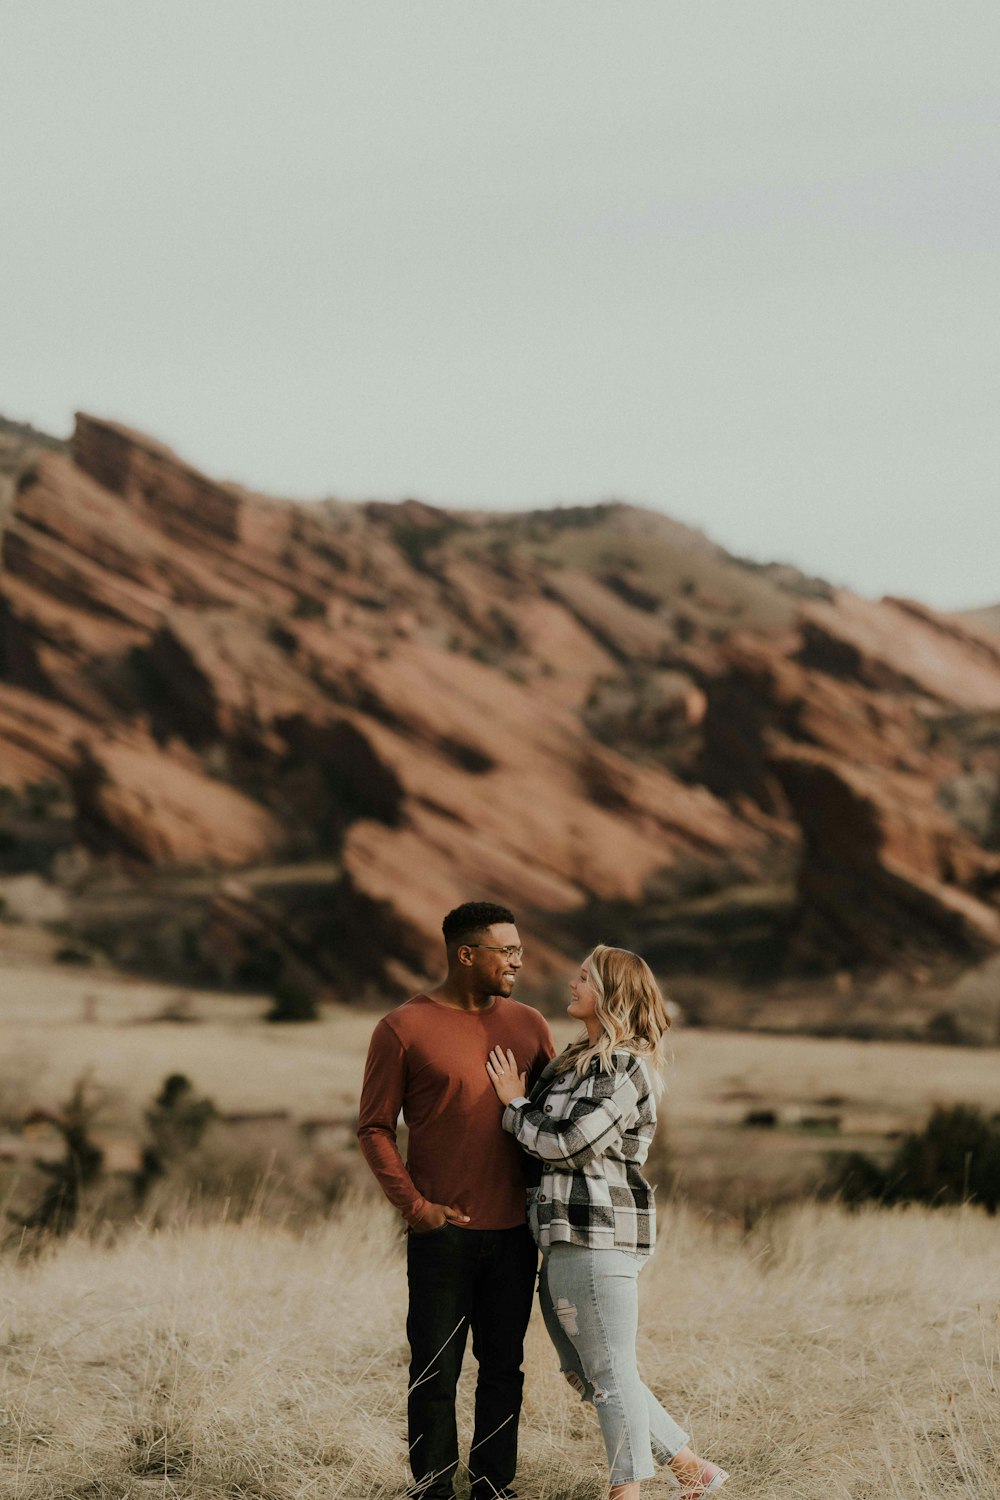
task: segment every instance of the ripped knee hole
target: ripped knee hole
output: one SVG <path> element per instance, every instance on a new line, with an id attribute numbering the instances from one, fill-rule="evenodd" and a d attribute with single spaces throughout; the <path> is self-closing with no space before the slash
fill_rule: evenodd
<path id="1" fill-rule="evenodd" d="M 555 1311 L 560 1323 L 568 1335 L 578 1335 L 577 1307 L 568 1298 L 561 1297 L 556 1300 Z"/>
<path id="2" fill-rule="evenodd" d="M 583 1400 L 587 1400 L 587 1385 L 576 1370 L 562 1370 L 564 1377 L 569 1385 Z M 610 1392 L 603 1389 L 594 1389 L 591 1399 L 594 1406 L 604 1405 L 610 1398 Z"/>

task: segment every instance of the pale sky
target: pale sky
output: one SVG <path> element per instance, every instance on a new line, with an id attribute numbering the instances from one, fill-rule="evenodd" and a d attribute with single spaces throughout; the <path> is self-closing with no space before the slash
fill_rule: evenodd
<path id="1" fill-rule="evenodd" d="M 998 223 L 1000 9 L 994 0 L 544 0 L 209 0 L 0 0 L 0 413 L 65 433 L 77 408 L 117 418 L 161 438 L 208 472 L 281 495 L 403 498 L 500 509 L 625 498 L 701 526 L 731 551 L 784 560 L 870 594 L 906 593 L 948 609 L 1000 601 L 1000 364 Z"/>

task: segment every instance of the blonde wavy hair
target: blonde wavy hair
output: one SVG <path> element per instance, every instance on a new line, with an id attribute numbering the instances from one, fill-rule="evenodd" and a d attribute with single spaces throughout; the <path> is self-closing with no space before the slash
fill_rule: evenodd
<path id="1" fill-rule="evenodd" d="M 596 1057 L 602 1071 L 612 1072 L 612 1052 L 623 1049 L 642 1057 L 649 1063 L 655 1092 L 662 1091 L 665 1062 L 664 1039 L 672 1021 L 662 991 L 647 963 L 635 952 L 599 944 L 583 962 L 596 997 L 595 1012 L 602 1033 L 593 1044 L 586 1034 L 569 1045 L 557 1061 L 557 1072 L 574 1069 L 579 1077 L 583 1077 Z"/>

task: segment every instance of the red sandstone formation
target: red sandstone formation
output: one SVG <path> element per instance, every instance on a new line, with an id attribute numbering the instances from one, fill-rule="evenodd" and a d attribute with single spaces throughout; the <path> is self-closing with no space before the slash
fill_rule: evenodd
<path id="1" fill-rule="evenodd" d="M 1000 946 L 1000 910 L 972 893 L 1000 886 L 1000 858 L 980 850 L 935 803 L 933 782 L 908 774 L 855 765 L 804 745 L 776 753 L 772 762 L 805 833 L 801 874 L 802 918 L 795 943 L 805 957 L 840 954 L 845 961 L 861 957 L 885 967 L 916 957 L 933 960 L 944 950 L 978 957 Z"/>
<path id="2" fill-rule="evenodd" d="M 750 569 L 676 523 L 619 507 L 511 518 L 450 514 L 425 505 L 292 505 L 208 480 L 161 445 L 113 424 L 80 416 L 70 454 L 36 451 L 15 480 L 3 524 L 0 584 L 0 784 L 15 799 L 47 783 L 69 800 L 72 839 L 89 850 L 93 871 L 141 882 L 142 870 L 243 873 L 205 902 L 199 937 L 204 960 L 227 979 L 306 978 L 347 998 L 360 987 L 404 988 L 436 963 L 440 913 L 463 898 L 492 896 L 515 905 L 537 951 L 536 976 L 556 969 L 594 924 L 631 909 L 630 929 L 642 933 L 646 890 L 670 872 L 750 885 L 782 854 L 801 848 L 798 906 L 788 929 L 788 962 L 852 966 L 1000 947 L 997 859 L 951 814 L 948 791 L 963 774 L 994 775 L 993 751 L 962 737 L 968 716 L 1000 709 L 1000 647 L 973 629 L 907 602 L 870 603 L 785 570 Z"/>

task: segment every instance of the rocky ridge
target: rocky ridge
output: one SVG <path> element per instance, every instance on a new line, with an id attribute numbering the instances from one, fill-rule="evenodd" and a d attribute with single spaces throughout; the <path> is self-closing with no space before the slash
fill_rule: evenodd
<path id="1" fill-rule="evenodd" d="M 162 445 L 116 424 L 81 414 L 68 452 L 22 445 L 11 462 L 0 561 L 0 863 L 11 877 L 31 870 L 68 891 L 71 935 L 131 963 L 230 982 L 299 986 L 349 999 L 368 990 L 396 994 L 436 969 L 440 913 L 463 898 L 492 897 L 515 905 L 534 949 L 537 985 L 594 933 L 643 945 L 665 972 L 719 970 L 757 981 L 805 971 L 894 969 L 916 974 L 978 962 L 1000 947 L 1000 640 L 905 600 L 867 601 L 786 568 L 749 566 L 670 519 L 617 504 L 506 516 L 442 511 L 421 503 L 296 505 L 206 478 Z"/>

